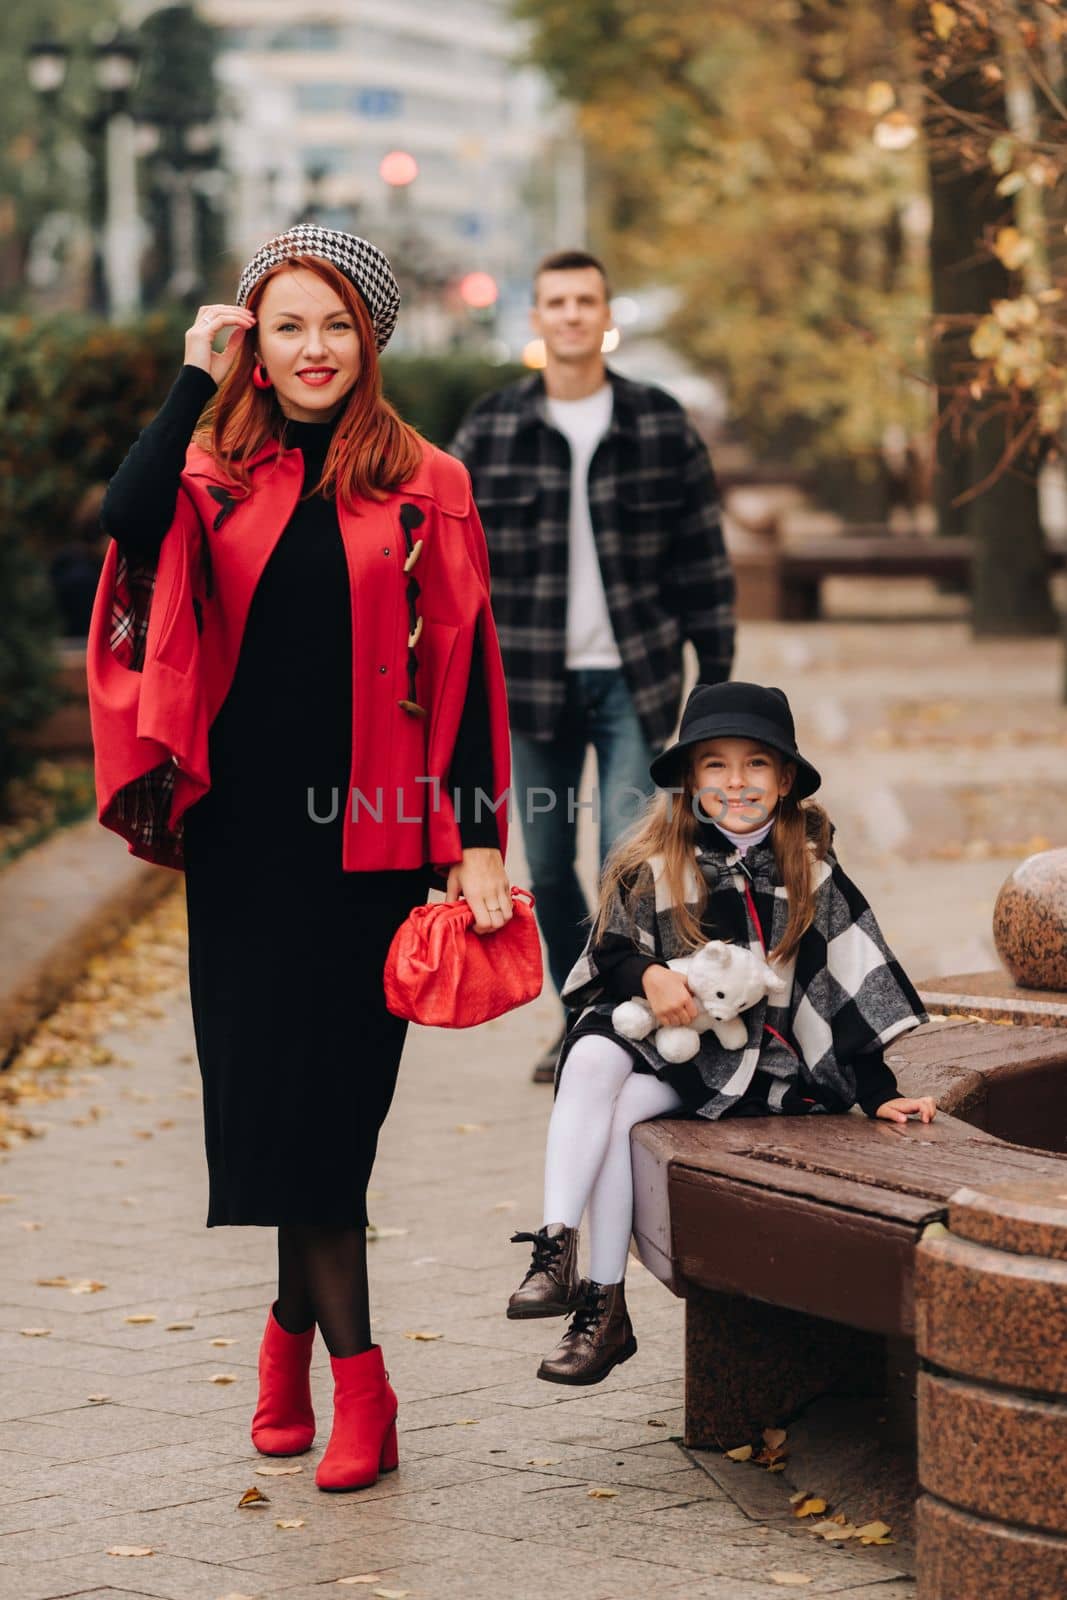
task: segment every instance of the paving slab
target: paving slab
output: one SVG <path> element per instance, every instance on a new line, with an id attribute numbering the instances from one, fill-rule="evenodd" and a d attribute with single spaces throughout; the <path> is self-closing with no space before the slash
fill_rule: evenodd
<path id="1" fill-rule="evenodd" d="M 205 1229 L 206 1190 L 193 1034 L 175 936 L 154 933 L 159 918 L 181 923 L 180 897 L 145 916 L 170 988 L 112 1021 L 98 1042 L 112 1060 L 75 1059 L 66 1094 L 27 1108 L 43 1135 L 0 1153 L 0 1335 L 0 1600 L 55 1600 L 64 1595 L 218 1600 L 226 1594 L 323 1598 L 341 1577 L 377 1572 L 417 1600 L 634 1599 L 761 1600 L 782 1592 L 773 1570 L 808 1575 L 802 1592 L 878 1600 L 913 1597 L 905 1550 L 832 1550 L 795 1525 L 781 1479 L 682 1449 L 682 1307 L 634 1263 L 627 1286 L 641 1349 L 604 1384 L 580 1393 L 538 1382 L 535 1364 L 559 1334 L 555 1324 L 508 1325 L 501 1311 L 524 1263 L 509 1234 L 540 1221 L 541 1157 L 552 1091 L 528 1083 L 528 1067 L 559 1025 L 553 997 L 464 1035 L 413 1029 L 371 1188 L 374 1323 L 401 1398 L 401 1469 L 361 1496 L 321 1496 L 312 1479 L 329 1421 L 330 1372 L 320 1344 L 312 1373 L 321 1434 L 298 1475 L 262 1478 L 248 1437 L 259 1336 L 273 1291 L 276 1246 L 270 1229 Z M 1067 715 L 1058 704 L 1059 652 L 1054 641 L 971 645 L 962 623 L 751 625 L 743 631 L 736 675 L 788 687 L 805 749 L 822 771 L 842 857 L 875 904 L 889 940 L 915 978 L 992 966 L 991 908 L 1023 833 L 1000 792 L 1004 761 L 1025 759 L 1034 835 L 1067 845 L 1067 821 L 1046 805 L 1045 781 L 1067 779 Z M 237 1511 L 239 1496 L 254 1483 L 271 1497 L 263 1512 Z M 594 864 L 588 820 L 582 817 L 580 871 L 591 888 Z M 107 1286 L 84 1296 L 36 1280 L 63 1277 Z M 152 1544 L 153 1557 L 108 1557 L 109 1544 Z M 515 882 L 527 881 L 518 837 L 509 863 Z"/>

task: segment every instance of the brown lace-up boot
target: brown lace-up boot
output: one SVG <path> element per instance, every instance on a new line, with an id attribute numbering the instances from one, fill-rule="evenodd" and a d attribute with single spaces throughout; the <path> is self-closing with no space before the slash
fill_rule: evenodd
<path id="1" fill-rule="evenodd" d="M 517 1232 L 512 1237 L 512 1243 L 531 1243 L 533 1247 L 532 1263 L 520 1286 L 510 1297 L 507 1312 L 508 1319 L 526 1319 L 569 1315 L 581 1301 L 582 1283 L 578 1271 L 578 1229 L 559 1224 L 545 1225 L 536 1232 Z"/>
<path id="2" fill-rule="evenodd" d="M 625 1302 L 623 1283 L 604 1285 L 588 1280 L 584 1284 L 584 1297 L 556 1350 L 541 1362 L 536 1376 L 547 1381 L 575 1385 L 587 1385 L 599 1382 L 617 1365 L 627 1360 L 636 1353 L 637 1344 Z"/>

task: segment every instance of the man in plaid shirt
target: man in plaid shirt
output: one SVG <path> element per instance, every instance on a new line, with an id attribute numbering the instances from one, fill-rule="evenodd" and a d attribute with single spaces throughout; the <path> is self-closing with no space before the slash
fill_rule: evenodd
<path id="1" fill-rule="evenodd" d="M 563 251 L 544 259 L 535 275 L 532 323 L 545 345 L 546 369 L 477 401 L 449 448 L 468 466 L 489 547 L 493 605 L 508 683 L 513 749 L 513 805 L 519 815 L 552 978 L 559 991 L 582 949 L 588 908 L 575 871 L 578 785 L 589 744 L 597 755 L 598 783 L 593 804 L 602 861 L 652 789 L 648 767 L 675 727 L 681 700 L 684 640 L 696 647 L 700 682 L 716 683 L 730 676 L 734 641 L 734 583 L 721 532 L 717 488 L 705 447 L 677 402 L 655 386 L 632 382 L 607 369 L 600 350 L 611 321 L 609 286 L 601 262 L 584 251 Z M 534 1081 L 552 1081 L 559 1039 L 535 1066 Z"/>

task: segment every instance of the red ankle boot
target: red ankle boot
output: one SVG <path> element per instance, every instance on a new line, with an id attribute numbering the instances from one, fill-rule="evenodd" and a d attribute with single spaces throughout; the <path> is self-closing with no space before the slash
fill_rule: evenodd
<path id="1" fill-rule="evenodd" d="M 330 1359 L 335 1381 L 333 1428 L 328 1446 L 315 1474 L 318 1487 L 330 1491 L 353 1490 L 373 1485 L 381 1473 L 394 1470 L 398 1464 L 396 1421 L 398 1402 L 389 1383 L 380 1347 L 374 1344 L 368 1351 L 351 1357 Z"/>
<path id="2" fill-rule="evenodd" d="M 262 1454 L 282 1456 L 301 1454 L 310 1449 L 315 1433 L 309 1375 L 315 1325 L 303 1333 L 294 1335 L 286 1331 L 277 1320 L 272 1307 L 269 1313 L 259 1355 L 259 1398 L 251 1429 L 252 1443 Z"/>

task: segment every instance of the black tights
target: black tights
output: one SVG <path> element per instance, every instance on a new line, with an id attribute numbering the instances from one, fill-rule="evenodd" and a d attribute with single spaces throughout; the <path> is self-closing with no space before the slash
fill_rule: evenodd
<path id="1" fill-rule="evenodd" d="M 361 1354 L 371 1347 L 365 1227 L 286 1225 L 278 1228 L 279 1289 L 275 1316 L 283 1328 L 290 1333 L 301 1333 L 317 1322 L 331 1357 L 341 1358 Z"/>

